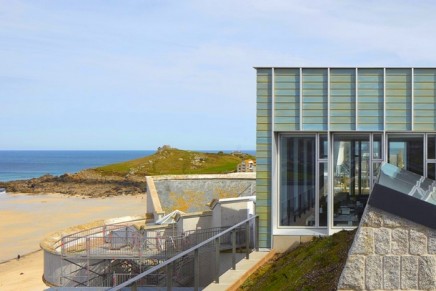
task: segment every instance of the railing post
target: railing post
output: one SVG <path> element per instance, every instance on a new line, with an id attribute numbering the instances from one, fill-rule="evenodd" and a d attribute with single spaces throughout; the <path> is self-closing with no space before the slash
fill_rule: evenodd
<path id="1" fill-rule="evenodd" d="M 249 251 L 250 235 L 250 229 L 249 222 L 248 220 L 245 224 L 245 230 L 246 234 L 245 232 L 246 238 L 246 259 L 249 259 Z"/>
<path id="2" fill-rule="evenodd" d="M 215 238 L 215 283 L 219 283 L 220 267 L 220 237 L 216 237 L 218 238 Z"/>
<path id="3" fill-rule="evenodd" d="M 61 239 L 61 255 L 63 256 L 65 255 L 64 250 L 65 252 L 65 239 L 64 235 Z"/>
<path id="4" fill-rule="evenodd" d="M 90 247 L 91 249 L 90 243 L 90 239 L 88 236 L 86 239 L 86 248 L 87 260 L 87 264 L 86 268 L 87 272 L 87 285 L 85 286 L 89 286 L 90 270 Z"/>
<path id="5" fill-rule="evenodd" d="M 199 291 L 199 275 L 200 270 L 199 265 L 199 250 L 198 248 L 194 250 L 194 289 L 195 291 Z"/>
<path id="6" fill-rule="evenodd" d="M 256 251 L 259 251 L 259 216 L 256 216 L 255 219 L 255 247 Z"/>
<path id="7" fill-rule="evenodd" d="M 236 230 L 234 230 L 231 232 L 231 236 L 232 252 L 232 269 L 235 270 L 236 270 Z"/>
<path id="8" fill-rule="evenodd" d="M 167 278 L 166 277 L 167 290 L 170 291 L 172 290 L 173 272 L 173 263 L 171 263 L 166 266 L 166 270 Z"/>

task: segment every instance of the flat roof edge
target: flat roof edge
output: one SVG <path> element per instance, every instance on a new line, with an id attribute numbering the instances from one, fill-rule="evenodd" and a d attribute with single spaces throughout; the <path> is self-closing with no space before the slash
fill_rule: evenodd
<path id="1" fill-rule="evenodd" d="M 302 69 L 306 68 L 311 69 L 357 69 L 385 69 L 383 68 L 390 69 L 436 69 L 436 65 L 435 67 L 413 66 L 255 66 L 252 68 L 257 69 L 273 69 L 271 68 L 280 69 L 298 69 L 302 68 Z"/>

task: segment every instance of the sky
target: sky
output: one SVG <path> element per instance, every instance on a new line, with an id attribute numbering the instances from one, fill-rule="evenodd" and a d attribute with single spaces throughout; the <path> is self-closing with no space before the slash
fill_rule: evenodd
<path id="1" fill-rule="evenodd" d="M 198 1 L 118 0 L 92 1 L 84 0 L 28 1 L 0 0 L 0 150 L 151 150 L 166 144 L 182 149 L 201 150 L 255 150 L 256 91 L 254 66 L 436 66 L 436 16 L 436 1 L 338 1 L 218 0 Z"/>

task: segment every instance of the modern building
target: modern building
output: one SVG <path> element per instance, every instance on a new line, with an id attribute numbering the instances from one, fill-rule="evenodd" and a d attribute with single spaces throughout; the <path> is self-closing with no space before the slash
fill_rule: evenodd
<path id="1" fill-rule="evenodd" d="M 352 229 L 358 225 L 381 163 L 386 162 L 431 179 L 436 180 L 436 68 L 373 68 L 263 67 L 257 67 L 257 197 L 256 212 L 260 217 L 260 247 L 282 249 L 307 237 L 332 234 L 343 229 Z"/>

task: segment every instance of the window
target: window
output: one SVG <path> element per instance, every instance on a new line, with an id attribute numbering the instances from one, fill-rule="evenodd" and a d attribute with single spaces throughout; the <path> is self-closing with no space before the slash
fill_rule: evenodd
<path id="1" fill-rule="evenodd" d="M 400 168 L 413 172 L 422 176 L 424 175 L 424 149 L 423 136 L 419 135 L 411 135 L 407 136 L 401 135 L 389 135 L 388 140 L 388 162 Z"/>
<path id="2" fill-rule="evenodd" d="M 315 226 L 316 174 L 316 135 L 302 135 L 300 136 L 282 136 L 280 142 L 280 187 L 279 208 L 280 226 Z"/>

